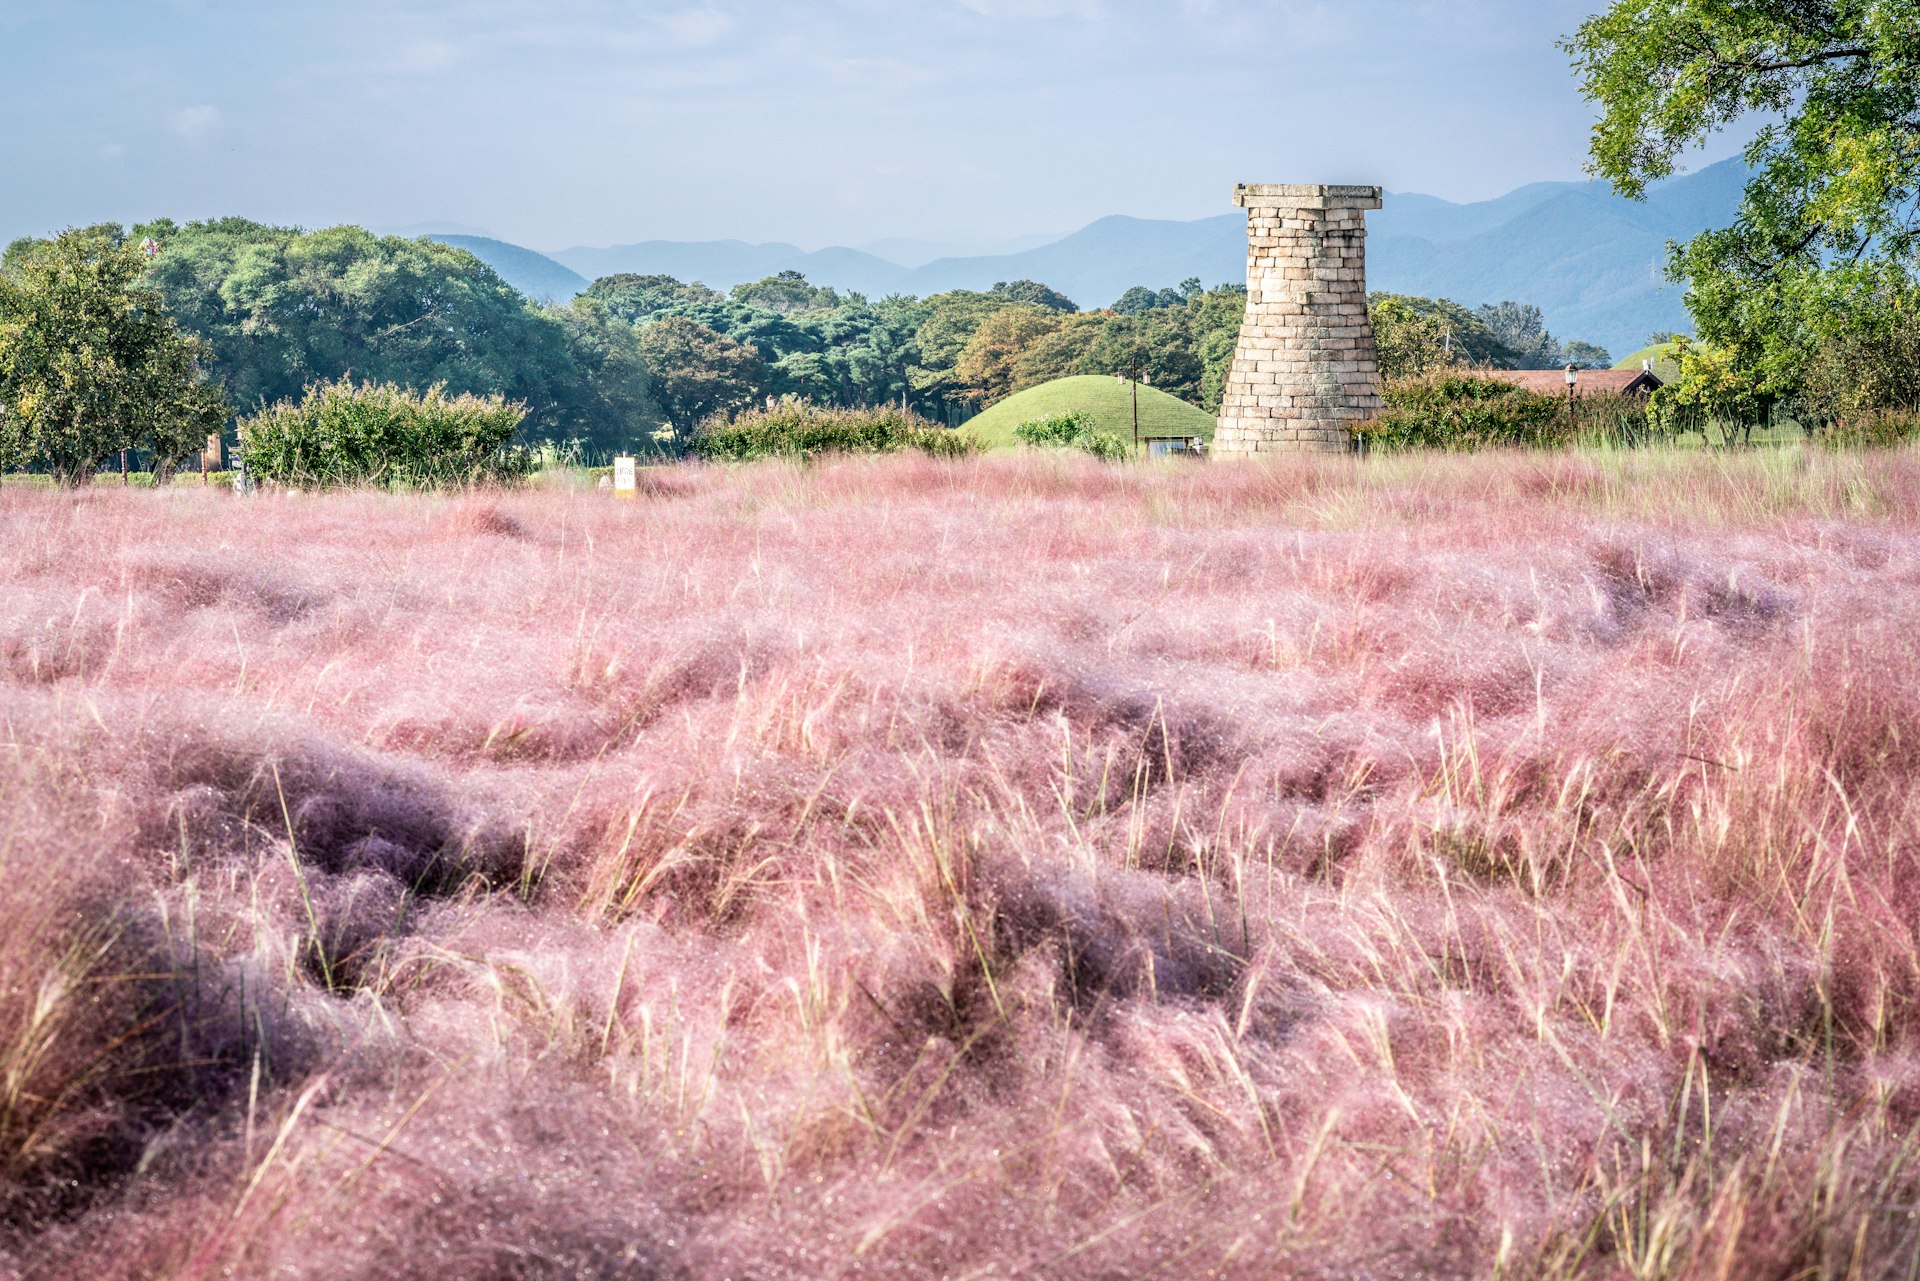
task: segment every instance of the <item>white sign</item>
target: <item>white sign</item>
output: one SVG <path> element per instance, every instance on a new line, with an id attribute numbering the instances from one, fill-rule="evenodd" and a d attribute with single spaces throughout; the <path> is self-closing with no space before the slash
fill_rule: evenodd
<path id="1" fill-rule="evenodd" d="M 614 464 L 614 486 L 616 497 L 627 499 L 637 498 L 637 460 L 630 456 L 616 457 Z"/>

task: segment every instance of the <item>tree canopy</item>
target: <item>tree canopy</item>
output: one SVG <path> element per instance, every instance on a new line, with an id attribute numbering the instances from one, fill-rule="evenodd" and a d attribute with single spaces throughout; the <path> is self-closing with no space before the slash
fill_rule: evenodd
<path id="1" fill-rule="evenodd" d="M 1669 273 L 1689 284 L 1689 303 L 1702 337 L 1768 395 L 1785 394 L 1798 384 L 1822 347 L 1911 304 L 1920 252 L 1920 0 L 1617 0 L 1565 42 L 1586 93 L 1602 110 L 1591 144 L 1592 169 L 1626 195 L 1641 196 L 1650 182 L 1672 175 L 1687 151 L 1734 123 L 1757 118 L 1762 124 L 1745 153 L 1751 174 L 1735 223 L 1701 233 L 1672 251 Z"/>
<path id="2" fill-rule="evenodd" d="M 703 421 L 716 413 L 732 413 L 746 408 L 766 392 L 766 367 L 758 351 L 685 316 L 669 316 L 649 324 L 640 334 L 640 352 L 653 376 L 655 392 L 678 438 L 684 440 Z"/>
<path id="3" fill-rule="evenodd" d="M 831 310 L 840 304 L 840 296 L 832 288 L 812 286 L 800 271 L 784 270 L 775 275 L 756 282 L 739 285 L 731 291 L 733 301 L 746 306 L 782 314 Z"/>
<path id="4" fill-rule="evenodd" d="M 201 375 L 202 346 L 178 329 L 158 291 L 145 281 L 146 255 L 115 226 L 71 230 L 50 241 L 16 241 L 0 263 L 0 467 L 42 462 L 63 483 L 82 484 L 112 453 L 139 448 L 151 451 L 162 475 L 205 442 L 228 418 L 225 397 Z"/>
<path id="5" fill-rule="evenodd" d="M 1063 294 L 1039 282 L 1027 279 L 1022 279 L 1010 282 L 997 282 L 990 292 L 991 296 L 1009 301 L 1035 305 L 1058 311 L 1071 313 L 1078 311 L 1078 307 Z"/>
<path id="6" fill-rule="evenodd" d="M 622 273 L 594 280 L 583 296 L 603 305 L 610 314 L 631 325 L 662 315 L 683 304 L 721 303 L 722 295 L 700 283 L 684 283 L 671 276 Z"/>
<path id="7" fill-rule="evenodd" d="M 230 218 L 177 226 L 165 220 L 132 229 L 132 237 L 151 237 L 160 247 L 148 277 L 182 324 L 213 350 L 217 375 L 241 409 L 299 398 L 308 386 L 347 377 L 420 390 L 443 384 L 454 395 L 502 396 L 528 405 L 528 434 L 554 439 L 581 438 L 602 447 L 630 445 L 659 423 L 633 333 L 596 297 L 569 308 L 543 308 L 530 303 L 470 252 L 432 241 L 377 236 L 354 226 L 310 232 Z"/>

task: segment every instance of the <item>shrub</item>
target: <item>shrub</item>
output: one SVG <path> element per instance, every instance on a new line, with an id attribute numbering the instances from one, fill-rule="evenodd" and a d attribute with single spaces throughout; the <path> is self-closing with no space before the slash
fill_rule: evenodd
<path id="1" fill-rule="evenodd" d="M 529 471 L 530 455 L 507 444 L 526 416 L 526 405 L 497 396 L 447 395 L 443 384 L 420 394 L 389 384 L 356 384 L 345 378 L 309 386 L 300 403 L 282 402 L 261 410 L 239 425 L 248 470 L 255 479 L 313 486 L 392 485 L 411 487 L 442 487 L 517 480 Z"/>
<path id="2" fill-rule="evenodd" d="M 1695 429 L 1707 437 L 1710 426 L 1716 427 L 1721 443 L 1747 442 L 1756 427 L 1764 426 L 1772 419 L 1779 397 L 1762 371 L 1743 362 L 1738 353 L 1730 349 L 1683 344 L 1673 353 L 1681 371 L 1678 381 L 1671 381 L 1654 393 L 1651 405 L 1652 418 L 1667 436 Z"/>
<path id="3" fill-rule="evenodd" d="M 1818 419 L 1836 423 L 1875 416 L 1879 411 L 1920 405 L 1920 292 L 1910 287 L 1888 285 L 1857 298 L 1846 325 L 1823 338 L 1814 349 L 1799 383 L 1805 406 Z"/>
<path id="4" fill-rule="evenodd" d="M 1920 441 L 1920 410 L 1886 409 L 1834 422 L 1817 430 L 1813 439 L 1824 445 L 1834 448 L 1892 448 Z"/>
<path id="5" fill-rule="evenodd" d="M 1129 445 L 1116 435 L 1094 429 L 1088 416 L 1078 410 L 1021 423 L 1014 430 L 1015 437 L 1026 445 L 1040 448 L 1077 449 L 1091 454 L 1105 461 L 1123 461 L 1132 454 Z"/>
<path id="6" fill-rule="evenodd" d="M 1610 394 L 1583 396 L 1578 400 L 1575 439 L 1581 444 L 1603 444 L 1633 446 L 1650 442 L 1657 430 L 1664 434 L 1650 412 L 1649 398 Z"/>
<path id="7" fill-rule="evenodd" d="M 895 408 L 858 409 L 818 408 L 790 398 L 770 408 L 712 417 L 693 434 L 690 450 L 698 456 L 716 461 L 741 462 L 771 457 L 810 458 L 827 453 L 885 453 L 912 448 L 938 458 L 957 458 L 979 451 L 979 444 L 961 433 L 935 425 L 911 412 Z"/>
<path id="8" fill-rule="evenodd" d="M 1461 374 L 1431 374 L 1390 382 L 1385 391 L 1386 408 L 1379 417 L 1356 426 L 1355 431 L 1368 446 L 1387 450 L 1423 448 L 1460 452 L 1501 447 L 1560 447 L 1572 442 L 1564 401 L 1507 383 Z"/>

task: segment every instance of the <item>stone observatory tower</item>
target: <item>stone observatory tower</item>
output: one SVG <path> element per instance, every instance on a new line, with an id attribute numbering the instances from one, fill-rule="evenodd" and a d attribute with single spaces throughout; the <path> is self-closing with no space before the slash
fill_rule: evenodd
<path id="1" fill-rule="evenodd" d="M 1248 210 L 1249 249 L 1247 310 L 1221 406 L 1213 450 L 1218 457 L 1237 457 L 1284 451 L 1340 452 L 1352 448 L 1350 425 L 1374 416 L 1382 409 L 1380 374 L 1367 305 L 1365 278 L 1365 212 L 1382 206 L 1382 189 L 1370 186 L 1242 184 L 1236 188 L 1235 204 Z"/>

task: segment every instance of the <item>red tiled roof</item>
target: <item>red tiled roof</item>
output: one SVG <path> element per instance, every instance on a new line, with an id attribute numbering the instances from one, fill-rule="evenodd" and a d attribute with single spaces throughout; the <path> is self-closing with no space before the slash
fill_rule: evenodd
<path id="1" fill-rule="evenodd" d="M 1662 380 L 1647 370 L 1582 370 L 1577 373 L 1576 394 L 1581 396 L 1600 395 L 1646 395 L 1662 386 Z M 1566 387 L 1564 370 L 1476 370 L 1473 376 L 1513 384 L 1540 394 L 1565 396 Z"/>

